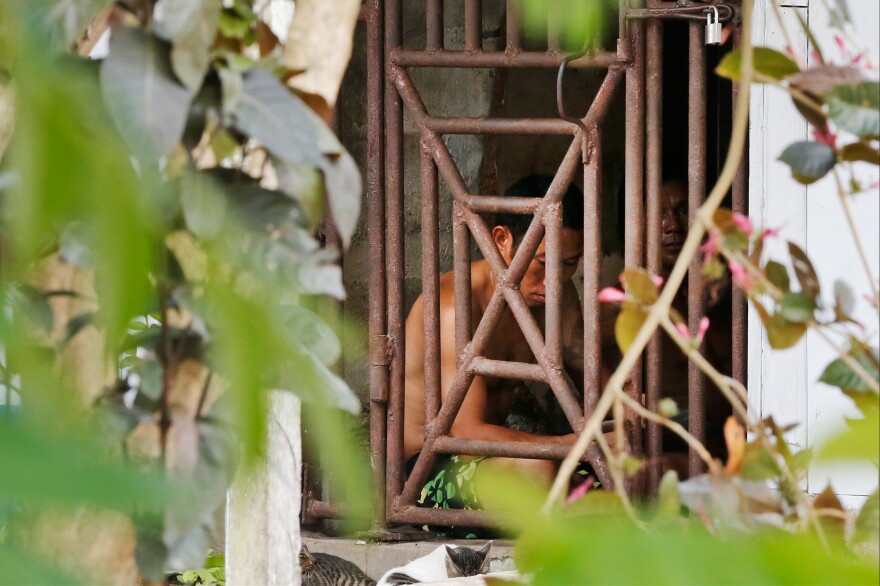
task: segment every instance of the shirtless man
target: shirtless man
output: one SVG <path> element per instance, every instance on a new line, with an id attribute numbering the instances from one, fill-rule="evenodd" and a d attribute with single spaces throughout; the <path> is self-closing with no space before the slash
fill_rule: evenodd
<path id="1" fill-rule="evenodd" d="M 510 409 L 517 380 L 475 376 L 450 431 L 451 437 L 471 439 L 573 444 L 576 435 L 543 436 L 511 429 L 503 425 Z M 571 356 L 573 348 L 582 348 L 582 317 L 579 298 L 571 278 L 577 268 L 583 249 L 583 198 L 581 191 L 572 185 L 564 196 L 561 241 L 561 256 L 563 268 L 562 319 L 563 356 Z M 404 455 L 410 468 L 423 445 L 425 428 L 423 317 L 423 296 L 415 301 L 406 322 L 406 404 L 404 430 Z M 432 498 L 435 506 L 444 506 L 442 490 L 439 500 L 435 490 L 452 478 L 474 477 L 477 464 L 515 467 L 533 477 L 551 481 L 557 470 L 557 463 L 552 461 L 502 458 L 478 459 L 440 456 L 421 498 Z M 440 372 L 441 400 L 445 400 L 457 372 L 455 338 L 454 273 L 448 272 L 440 277 Z M 536 363 L 535 358 L 510 309 L 506 308 L 498 325 L 482 352 L 485 357 L 497 360 Z M 522 280 L 519 288 L 537 323 L 544 330 L 546 241 L 542 241 Z M 499 214 L 491 231 L 492 238 L 508 266 L 531 220 L 531 215 Z M 496 280 L 487 261 L 479 260 L 471 264 L 471 297 L 474 331 L 485 311 L 496 287 Z M 504 195 L 510 196 L 542 197 L 550 187 L 552 176 L 530 176 L 515 183 Z M 458 500 L 450 506 L 477 507 L 476 488 L 458 485 Z M 583 373 L 582 354 L 580 364 L 566 364 L 566 369 L 573 373 Z"/>
<path id="2" fill-rule="evenodd" d="M 688 232 L 688 191 L 686 182 L 674 179 L 664 182 L 661 191 L 661 254 L 664 278 L 668 276 L 677 260 Z M 709 361 L 724 374 L 731 374 L 731 317 L 730 282 L 726 276 L 720 280 L 709 284 L 707 294 L 707 315 L 711 320 L 702 351 Z M 671 339 L 664 335 L 662 350 L 662 387 L 664 395 L 675 400 L 682 414 L 680 422 L 686 426 L 688 398 L 688 360 Z M 712 384 L 707 383 L 705 401 L 707 447 L 714 456 L 722 456 L 724 447 L 723 434 L 723 425 L 732 408 Z M 672 306 L 686 319 L 687 313 L 687 280 L 680 287 Z M 664 451 L 686 451 L 686 446 L 670 433 L 664 436 Z"/>

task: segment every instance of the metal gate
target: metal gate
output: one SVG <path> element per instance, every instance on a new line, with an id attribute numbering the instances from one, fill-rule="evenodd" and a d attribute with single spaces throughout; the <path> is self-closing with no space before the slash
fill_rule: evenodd
<path id="1" fill-rule="evenodd" d="M 614 92 L 625 92 L 624 265 L 641 266 L 656 274 L 660 272 L 660 195 L 662 176 L 663 25 L 668 18 L 689 20 L 687 61 L 689 74 L 687 141 L 689 214 L 692 221 L 707 192 L 706 98 L 707 86 L 705 24 L 709 6 L 715 5 L 738 43 L 738 2 L 620 0 L 617 51 L 574 56 L 561 54 L 551 32 L 548 51 L 523 50 L 517 0 L 506 0 L 506 48 L 502 51 L 483 50 L 481 0 L 463 0 L 465 50 L 446 50 L 443 45 L 443 0 L 426 0 L 425 50 L 406 49 L 402 42 L 402 0 L 367 0 L 361 13 L 367 27 L 367 205 L 369 245 L 370 426 L 374 530 L 381 531 L 390 524 L 418 524 L 483 526 L 488 523 L 479 511 L 418 508 L 415 502 L 438 454 L 479 455 L 562 460 L 569 448 L 553 444 L 467 440 L 449 436 L 449 430 L 473 378 L 477 375 L 543 381 L 551 387 L 574 431 L 581 431 L 601 393 L 601 337 L 597 297 L 601 255 L 602 125 Z M 559 118 L 437 117 L 428 112 L 408 72 L 409 67 L 448 68 L 558 68 L 560 82 L 566 67 L 605 70 L 604 80 L 584 118 L 569 118 L 562 109 L 561 83 L 558 88 Z M 403 454 L 404 381 L 404 265 L 403 116 L 405 109 L 421 136 L 422 274 L 424 313 L 426 433 L 423 447 L 409 478 L 405 477 Z M 571 136 L 571 143 L 544 198 L 514 198 L 470 192 L 442 137 L 450 134 Z M 584 172 L 584 361 L 583 410 L 561 369 L 561 198 L 578 171 Z M 447 400 L 440 402 L 439 243 L 438 181 L 440 177 L 452 193 L 456 323 L 455 342 L 459 368 Z M 482 356 L 483 347 L 506 306 L 512 311 L 538 364 L 493 361 Z M 535 215 L 509 267 L 501 257 L 480 214 L 502 211 Z M 517 287 L 545 234 L 547 239 L 546 331 L 541 332 Z M 487 310 L 472 336 L 470 294 L 471 238 L 490 265 L 498 284 Z M 650 343 L 632 389 L 633 397 L 656 411 L 660 398 L 661 347 L 658 336 Z M 699 370 L 691 364 L 688 374 L 689 431 L 702 441 L 705 382 Z M 745 306 L 743 296 L 733 293 L 733 376 L 744 382 Z M 654 459 L 662 452 L 660 428 L 632 417 L 634 450 Z M 706 307 L 699 278 L 690 278 L 688 288 L 688 321 L 693 332 Z M 738 172 L 732 195 L 732 208 L 743 212 L 746 205 L 745 162 Z M 612 480 L 595 444 L 586 454 L 606 487 Z M 648 468 L 645 487 L 631 487 L 653 493 L 659 485 L 659 464 Z M 329 517 L 337 511 L 327 503 L 312 502 L 306 505 L 313 516 Z M 702 472 L 702 461 L 691 452 L 690 473 Z M 690 266 L 690 275 L 703 274 L 699 258 Z"/>

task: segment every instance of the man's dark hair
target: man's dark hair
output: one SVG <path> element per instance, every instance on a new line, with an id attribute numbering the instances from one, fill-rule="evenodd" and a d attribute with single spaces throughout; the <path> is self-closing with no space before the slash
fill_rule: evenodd
<path id="1" fill-rule="evenodd" d="M 562 220 L 563 227 L 578 230 L 583 230 L 583 192 L 572 183 L 565 192 L 562 202 L 563 207 Z M 553 176 L 547 175 L 532 175 L 520 179 L 508 188 L 504 194 L 505 197 L 543 197 L 547 192 L 553 180 Z M 533 218 L 531 214 L 516 214 L 503 212 L 496 215 L 495 225 L 507 227 L 513 236 L 514 244 L 518 245 L 528 228 Z"/>

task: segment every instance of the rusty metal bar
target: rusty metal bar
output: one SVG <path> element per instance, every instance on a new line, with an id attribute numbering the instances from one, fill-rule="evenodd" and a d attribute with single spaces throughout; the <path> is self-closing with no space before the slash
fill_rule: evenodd
<path id="1" fill-rule="evenodd" d="M 403 458 L 404 388 L 405 359 L 404 352 L 404 236 L 403 175 L 403 113 L 401 101 L 394 87 L 390 69 L 390 52 L 401 45 L 402 31 L 401 0 L 385 0 L 385 28 L 386 82 L 385 86 L 386 144 L 386 237 L 388 304 L 388 330 L 392 351 L 387 426 L 388 444 L 386 465 L 387 469 L 386 505 L 391 505 L 401 490 L 404 481 Z"/>
<path id="2" fill-rule="evenodd" d="M 522 21 L 518 9 L 518 4 L 517 0 L 506 0 L 506 50 L 509 52 L 516 52 L 520 50 L 521 46 L 521 39 Z"/>
<path id="3" fill-rule="evenodd" d="M 543 198 L 497 196 L 469 195 L 460 199 L 463 203 L 474 212 L 481 213 L 500 213 L 498 212 L 529 214 L 534 214 L 541 205 Z"/>
<path id="4" fill-rule="evenodd" d="M 482 50 L 482 0 L 465 0 L 465 13 L 464 17 L 465 33 L 465 50 L 477 52 Z"/>
<path id="5" fill-rule="evenodd" d="M 423 294 L 424 350 L 424 377 L 423 382 L 426 424 L 431 422 L 439 410 L 441 400 L 440 359 L 440 288 L 439 281 L 440 273 L 439 250 L 439 199 L 437 169 L 426 145 L 422 142 L 421 157 L 422 229 L 422 272 Z"/>
<path id="6" fill-rule="evenodd" d="M 391 61 L 394 65 L 410 67 L 492 68 L 559 68 L 566 55 L 547 52 L 511 52 L 489 51 L 484 52 L 450 51 L 443 50 L 429 53 L 416 50 L 396 49 L 391 52 Z M 609 68 L 613 66 L 626 65 L 625 61 L 619 58 L 617 54 L 612 52 L 590 53 L 567 64 L 569 68 Z"/>
<path id="7" fill-rule="evenodd" d="M 661 252 L 662 218 L 661 191 L 662 187 L 663 101 L 663 26 L 661 22 L 654 20 L 647 23 L 646 42 L 649 48 L 646 57 L 646 138 L 647 249 L 646 266 L 650 274 L 661 275 L 663 271 Z M 647 347 L 646 364 L 646 405 L 649 410 L 656 413 L 661 399 L 662 339 L 660 331 L 652 337 Z M 656 495 L 659 488 L 660 477 L 662 473 L 660 458 L 662 447 L 662 429 L 657 423 L 647 422 L 646 450 L 649 462 L 647 472 L 647 490 L 649 495 Z"/>
<path id="8" fill-rule="evenodd" d="M 545 206 L 543 219 L 546 234 L 545 261 L 545 336 L 544 357 L 553 367 L 562 368 L 562 301 L 563 281 L 561 241 L 562 237 L 562 203 L 556 203 Z"/>
<path id="9" fill-rule="evenodd" d="M 470 368 L 475 375 L 505 378 L 509 378 L 529 380 L 540 382 L 546 382 L 546 374 L 539 364 L 514 362 L 494 360 L 483 357 L 475 357 L 471 363 Z"/>
<path id="10" fill-rule="evenodd" d="M 438 134 L 474 134 L 497 135 L 574 135 L 577 131 L 577 126 L 569 122 L 555 118 L 541 118 L 519 119 L 459 117 L 455 118 L 443 118 L 427 116 L 424 120 L 425 126 Z"/>
<path id="11" fill-rule="evenodd" d="M 470 234 L 458 202 L 453 202 L 453 215 L 452 224 L 453 230 L 454 278 L 455 326 L 456 356 L 461 356 L 465 346 L 471 341 L 472 325 L 471 282 L 471 257 Z"/>
<path id="12" fill-rule="evenodd" d="M 427 0 L 426 9 L 426 47 L 427 51 L 440 50 L 443 48 L 444 35 L 443 0 Z"/>
<path id="13" fill-rule="evenodd" d="M 583 262 L 584 284 L 583 292 L 584 346 L 584 374 L 583 387 L 585 416 L 589 416 L 598 402 L 601 390 L 602 378 L 602 360 L 600 307 L 597 297 L 600 284 L 602 251 L 601 246 L 602 175 L 601 168 L 601 140 L 599 130 L 593 127 L 588 133 L 584 171 L 584 249 Z"/>
<path id="14" fill-rule="evenodd" d="M 706 189 L 706 100 L 707 93 L 706 60 L 704 41 L 704 25 L 692 21 L 689 26 L 688 157 L 689 161 L 688 178 L 688 204 L 690 225 L 696 221 L 696 214 L 705 199 Z M 705 381 L 702 371 L 692 362 L 688 363 L 688 416 L 689 432 L 701 442 L 705 442 Z M 702 285 L 702 264 L 700 255 L 695 255 L 689 269 L 688 282 L 688 323 L 690 331 L 696 331 L 700 319 L 705 315 L 705 302 Z M 689 472 L 692 477 L 704 472 L 704 462 L 692 448 L 689 452 Z"/>
<path id="15" fill-rule="evenodd" d="M 385 527 L 386 504 L 385 499 L 386 465 L 386 412 L 388 395 L 389 373 L 387 362 L 384 358 L 386 334 L 386 288 L 384 180 L 384 135 L 379 132 L 369 132 L 367 136 L 367 222 L 369 229 L 369 261 L 373 269 L 369 273 L 368 281 L 369 293 L 369 315 L 368 328 L 370 343 L 370 441 L 372 466 L 373 528 L 379 530 Z M 384 68 L 382 0 L 368 0 L 365 17 L 367 32 L 366 58 L 367 62 L 367 122 L 370 129 L 384 128 L 383 103 Z"/>
<path id="16" fill-rule="evenodd" d="M 692 6 L 660 7 L 642 8 L 633 8 L 626 10 L 625 15 L 628 20 L 661 19 L 676 19 L 704 23 L 706 22 L 706 15 L 709 11 L 708 5 L 703 4 Z M 719 10 L 719 22 L 728 22 L 734 17 L 734 9 L 729 5 L 721 2 L 712 4 Z"/>
<path id="17" fill-rule="evenodd" d="M 451 454 L 498 457 L 555 460 L 560 461 L 565 458 L 572 446 L 558 444 L 506 441 L 473 440 L 445 437 L 436 439 L 433 445 L 434 451 L 439 454 Z"/>
<path id="18" fill-rule="evenodd" d="M 397 510 L 389 514 L 389 522 L 399 524 L 412 524 L 421 525 L 425 524 L 454 526 L 481 527 L 491 527 L 496 528 L 503 527 L 503 521 L 493 518 L 484 511 L 469 509 L 428 509 L 410 505 L 402 506 Z"/>
<path id="19" fill-rule="evenodd" d="M 643 26 L 642 22 L 630 22 L 628 26 L 631 46 L 632 64 L 626 73 L 626 101 L 629 107 L 626 112 L 626 129 L 625 164 L 626 173 L 625 188 L 625 243 L 624 260 L 627 267 L 644 267 L 644 167 L 644 118 L 645 112 L 644 89 L 644 49 Z M 633 384 L 630 393 L 634 400 L 641 402 L 642 385 L 641 380 L 642 364 L 640 360 L 634 368 Z M 634 423 L 631 429 L 632 448 L 635 455 L 639 455 L 642 447 L 640 422 L 638 418 L 628 416 Z"/>

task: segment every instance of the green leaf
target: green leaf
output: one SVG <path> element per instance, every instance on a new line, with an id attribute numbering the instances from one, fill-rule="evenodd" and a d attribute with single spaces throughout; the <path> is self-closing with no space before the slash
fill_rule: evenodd
<path id="1" fill-rule="evenodd" d="M 50 560 L 41 558 L 21 550 L 9 543 L 0 543 L 0 584 L 4 585 L 55 586 L 68 585 L 72 586 L 83 583 L 53 566 Z"/>
<path id="2" fill-rule="evenodd" d="M 41 291 L 31 286 L 22 284 L 8 289 L 7 294 L 7 300 L 13 310 L 18 312 L 36 326 L 49 334 L 54 330 L 54 314 L 46 296 Z"/>
<path id="3" fill-rule="evenodd" d="M 844 281 L 840 280 L 836 280 L 834 284 L 835 312 L 838 319 L 848 319 L 855 307 L 855 297 L 849 285 Z"/>
<path id="4" fill-rule="evenodd" d="M 813 319 L 816 306 L 815 301 L 810 296 L 800 292 L 790 292 L 784 294 L 780 304 L 780 311 L 782 316 L 790 322 L 799 323 L 808 323 Z"/>
<path id="5" fill-rule="evenodd" d="M 220 32 L 227 37 L 237 39 L 242 39 L 247 35 L 250 30 L 250 19 L 242 19 L 234 10 L 222 10 L 218 24 Z"/>
<path id="6" fill-rule="evenodd" d="M 172 42 L 171 61 L 172 68 L 180 81 L 192 92 L 197 91 L 201 85 L 212 57 L 209 50 L 215 38 L 220 16 L 221 4 L 216 0 L 159 0 L 154 9 L 154 26 L 157 34 L 166 40 Z"/>
<path id="7" fill-rule="evenodd" d="M 13 422 L 7 421 L 0 422 L 0 460 L 3 464 L 3 474 L 0 478 L 0 500 L 13 499 L 29 505 L 71 506 L 91 505 L 124 511 L 135 505 L 158 505 L 164 503 L 172 492 L 161 477 L 144 474 L 124 468 L 122 464 L 107 461 L 100 446 L 91 443 L 81 436 L 72 434 L 58 435 L 39 419 Z"/>
<path id="8" fill-rule="evenodd" d="M 766 265 L 764 271 L 767 278 L 770 282 L 784 293 L 790 291 L 790 280 L 787 268 L 777 261 L 769 261 Z"/>
<path id="9" fill-rule="evenodd" d="M 797 343 L 806 332 L 808 328 L 805 324 L 788 322 L 780 313 L 771 316 L 760 302 L 755 299 L 751 300 L 767 332 L 769 345 L 775 349 L 787 349 Z"/>
<path id="10" fill-rule="evenodd" d="M 788 242 L 788 249 L 791 256 L 793 269 L 801 287 L 802 291 L 814 299 L 818 297 L 820 293 L 820 284 L 814 268 L 807 254 L 798 246 L 792 242 Z"/>
<path id="11" fill-rule="evenodd" d="M 794 454 L 791 460 L 790 467 L 794 473 L 806 472 L 813 458 L 813 452 L 812 448 L 807 448 Z"/>
<path id="12" fill-rule="evenodd" d="M 648 272 L 640 268 L 626 268 L 623 274 L 623 283 L 626 290 L 632 297 L 645 304 L 650 305 L 656 302 L 659 294 L 658 289 Z"/>
<path id="13" fill-rule="evenodd" d="M 825 176 L 834 166 L 837 161 L 837 156 L 833 149 L 826 144 L 808 141 L 801 141 L 788 146 L 780 156 L 778 160 L 786 164 L 791 168 L 792 176 L 799 182 L 805 184 L 811 184 Z"/>
<path id="14" fill-rule="evenodd" d="M 681 506 L 681 497 L 679 487 L 679 480 L 677 474 L 674 470 L 668 470 L 663 476 L 660 483 L 657 507 L 658 515 L 672 519 L 679 517 Z"/>
<path id="15" fill-rule="evenodd" d="M 824 99 L 827 94 L 837 86 L 856 83 L 865 80 L 863 72 L 858 68 L 851 66 L 824 65 L 797 72 L 786 79 L 791 86 L 804 92 L 820 101 Z"/>
<path id="16" fill-rule="evenodd" d="M 270 152 L 289 163 L 319 165 L 322 161 L 311 111 L 304 103 L 269 72 L 260 68 L 255 68 L 244 75 L 243 94 L 237 108 L 233 113 L 234 123 L 239 130 L 259 140 Z"/>
<path id="17" fill-rule="evenodd" d="M 826 99 L 829 115 L 838 127 L 852 133 L 861 138 L 875 138 L 880 137 L 880 82 L 875 81 L 837 86 L 828 94 Z"/>
<path id="18" fill-rule="evenodd" d="M 335 225 L 342 241 L 343 246 L 347 248 L 350 244 L 357 225 L 361 207 L 362 186 L 360 173 L 356 161 L 344 150 L 340 155 L 333 160 L 327 161 L 323 166 L 326 189 L 331 211 Z"/>
<path id="19" fill-rule="evenodd" d="M 819 449 L 816 459 L 825 460 L 866 460 L 880 466 L 880 446 L 876 440 L 880 434 L 880 417 L 876 411 L 865 412 L 863 419 L 848 419 L 848 429 L 832 438 Z"/>
<path id="20" fill-rule="evenodd" d="M 777 80 L 781 80 L 800 71 L 796 63 L 787 56 L 780 52 L 766 47 L 754 47 L 753 60 L 755 72 Z M 718 75 L 738 82 L 741 76 L 742 60 L 742 51 L 738 49 L 732 51 L 725 56 L 715 70 Z"/>
<path id="21" fill-rule="evenodd" d="M 273 157 L 273 163 L 278 179 L 278 188 L 298 202 L 308 217 L 309 221 L 307 227 L 311 231 L 317 229 L 323 217 L 325 208 L 324 185 L 320 171 L 316 168 L 311 166 L 287 164 L 279 159 Z"/>
<path id="22" fill-rule="evenodd" d="M 852 538 L 852 542 L 856 544 L 863 543 L 872 543 L 876 544 L 880 539 L 880 493 L 876 489 L 865 503 L 862 508 L 857 518 L 854 532 Z"/>
<path id="23" fill-rule="evenodd" d="M 634 340 L 639 330 L 647 317 L 647 313 L 641 305 L 628 301 L 623 303 L 622 311 L 618 316 L 615 325 L 615 337 L 618 345 L 622 352 L 626 352 Z"/>
<path id="24" fill-rule="evenodd" d="M 760 442 L 752 442 L 747 444 L 744 452 L 741 473 L 742 477 L 749 480 L 759 481 L 772 479 L 778 477 L 780 473 L 779 465 L 771 454 Z"/>
<path id="25" fill-rule="evenodd" d="M 843 161 L 862 161 L 876 165 L 880 165 L 880 151 L 863 141 L 845 145 L 840 150 L 840 156 Z"/>
<path id="26" fill-rule="evenodd" d="M 70 51 L 89 25 L 100 12 L 102 8 L 108 4 L 111 0 L 54 0 L 56 1 L 42 3 L 48 10 L 47 17 L 54 48 L 60 52 Z M 32 4 L 42 4 L 36 2 Z"/>
<path id="27" fill-rule="evenodd" d="M 185 220 L 188 228 L 197 236 L 204 239 L 211 239 L 219 233 L 223 226 L 226 209 L 226 203 L 217 185 L 207 174 L 199 172 L 192 172 L 184 175 L 181 180 L 181 201 Z"/>
<path id="28" fill-rule="evenodd" d="M 842 359 L 838 358 L 829 364 L 820 376 L 819 381 L 838 388 L 856 391 L 868 391 L 872 389 L 862 378 L 845 363 Z M 862 366 L 869 376 L 876 381 L 880 379 L 880 374 L 875 363 L 868 357 L 869 356 L 859 355 L 851 356 L 856 362 Z"/>
<path id="29" fill-rule="evenodd" d="M 135 153 L 148 160 L 156 160 L 168 154 L 179 141 L 184 129 L 193 93 L 178 83 L 172 74 L 169 59 L 170 48 L 167 43 L 137 29 L 125 27 L 113 33 L 110 45 L 110 54 L 101 65 L 101 81 L 106 103 L 124 138 Z"/>

